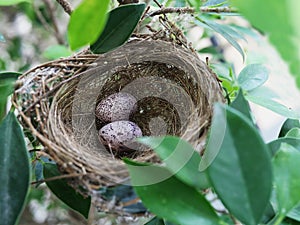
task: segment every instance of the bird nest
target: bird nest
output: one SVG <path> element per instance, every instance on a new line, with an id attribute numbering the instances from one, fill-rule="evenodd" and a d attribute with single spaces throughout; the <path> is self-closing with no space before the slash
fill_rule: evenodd
<path id="1" fill-rule="evenodd" d="M 20 85 L 15 92 L 13 99 L 13 103 L 20 113 L 20 120 L 25 130 L 38 140 L 43 147 L 40 153 L 49 155 L 57 164 L 61 172 L 70 176 L 70 183 L 78 190 L 87 194 L 92 194 L 103 187 L 115 186 L 128 181 L 129 175 L 126 166 L 120 157 L 116 157 L 99 141 L 98 130 L 104 125 L 95 116 L 95 109 L 97 104 L 108 96 L 121 91 L 131 93 L 137 100 L 137 111 L 129 118 L 141 128 L 144 136 L 176 135 L 188 141 L 200 154 L 204 150 L 206 136 L 210 124 L 214 102 L 223 101 L 222 90 L 215 76 L 203 61 L 202 62 L 194 52 L 184 47 L 162 40 L 145 40 L 132 41 L 113 51 L 100 55 L 82 53 L 71 57 L 50 62 L 39 66 L 19 78 Z M 142 150 L 128 156 L 134 160 L 142 162 L 162 163 L 154 151 L 141 146 Z"/>

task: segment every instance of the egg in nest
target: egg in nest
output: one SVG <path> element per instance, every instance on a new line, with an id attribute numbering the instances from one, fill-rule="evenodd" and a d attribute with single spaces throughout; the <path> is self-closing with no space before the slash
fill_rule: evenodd
<path id="1" fill-rule="evenodd" d="M 107 146 L 112 152 L 117 154 L 124 155 L 124 153 L 132 152 L 133 151 L 138 150 L 138 146 L 136 142 L 133 140 L 135 139 L 142 136 L 142 132 L 138 125 L 130 121 L 126 121 L 125 120 L 121 121 L 115 121 L 108 124 L 102 127 L 99 131 L 99 139 L 103 145 Z"/>
<path id="2" fill-rule="evenodd" d="M 128 93 L 124 92 L 120 92 L 113 94 L 102 100 L 97 106 L 95 112 L 96 117 L 104 123 L 109 122 L 124 120 L 129 120 L 130 115 L 136 111 L 137 109 L 137 104 L 136 106 L 137 101 L 135 97 L 132 95 Z"/>

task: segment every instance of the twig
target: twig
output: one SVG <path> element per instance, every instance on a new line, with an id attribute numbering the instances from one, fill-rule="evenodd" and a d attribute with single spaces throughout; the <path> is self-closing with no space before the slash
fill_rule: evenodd
<path id="1" fill-rule="evenodd" d="M 51 26 L 48 24 L 45 18 L 42 14 L 38 7 L 37 8 L 36 3 L 35 5 L 33 0 L 33 7 L 35 12 L 37 16 L 37 17 L 43 26 L 48 32 L 52 32 Z"/>
<path id="2" fill-rule="evenodd" d="M 157 0 L 152 0 L 161 8 L 163 8 L 163 4 L 162 6 Z"/>
<path id="3" fill-rule="evenodd" d="M 24 73 L 22 76 L 23 77 L 33 72 L 38 69 L 44 68 L 45 67 L 49 67 L 55 65 L 55 66 L 61 63 L 72 61 L 79 61 L 77 60 L 90 61 L 88 60 L 94 61 L 100 56 L 95 54 L 90 54 L 88 55 L 79 55 L 72 58 L 63 58 L 56 60 L 55 60 L 38 65 L 38 66 L 31 69 Z M 69 66 L 68 64 L 67 66 Z"/>
<path id="4" fill-rule="evenodd" d="M 152 17 L 158 15 L 170 13 L 178 13 L 182 14 L 187 13 L 194 13 L 197 11 L 193 8 L 187 7 L 166 7 L 166 8 L 159 6 L 162 8 L 149 14 L 148 16 Z M 205 7 L 201 7 L 200 10 L 201 12 L 206 13 L 221 13 L 223 12 L 228 13 L 237 13 L 238 11 L 234 9 L 227 7 L 213 8 Z"/>
<path id="5" fill-rule="evenodd" d="M 200 11 L 206 13 L 204 12 L 211 13 L 238 13 L 238 10 L 228 7 L 211 8 L 208 7 L 202 7 L 201 6 Z"/>
<path id="6" fill-rule="evenodd" d="M 45 182 L 57 180 L 61 179 L 70 178 L 71 178 L 83 176 L 86 174 L 79 174 L 75 173 L 73 174 L 68 174 L 56 176 L 50 178 L 44 179 L 43 179 L 36 181 L 31 182 L 31 185 L 38 184 Z"/>
<path id="7" fill-rule="evenodd" d="M 81 74 L 79 70 L 77 74 L 75 74 L 67 79 L 63 81 L 62 81 L 51 89 L 51 90 L 47 92 L 41 96 L 29 106 L 24 110 L 24 114 L 25 113 L 31 109 L 43 99 L 49 96 L 54 93 L 63 85 L 80 76 Z"/>
<path id="8" fill-rule="evenodd" d="M 176 8 L 172 7 L 168 7 L 166 8 L 162 8 L 159 10 L 153 12 L 148 15 L 151 17 L 158 15 L 170 13 L 182 13 L 180 14 L 187 13 L 193 13 L 196 11 L 192 8 L 188 7 L 180 7 Z"/>
<path id="9" fill-rule="evenodd" d="M 70 3 L 66 0 L 56 0 L 57 2 L 58 3 L 59 3 L 67 14 L 71 15 L 71 14 L 73 10 Z"/>
<path id="10" fill-rule="evenodd" d="M 143 20 L 146 16 L 150 9 L 150 6 L 148 6 L 144 12 L 140 20 L 140 21 L 144 21 Z"/>
<path id="11" fill-rule="evenodd" d="M 51 0 L 43 0 L 44 4 L 45 4 L 49 14 L 51 20 L 53 25 L 54 34 L 56 38 L 58 43 L 60 44 L 64 44 L 64 39 L 60 33 L 57 25 L 57 21 L 55 16 L 54 15 L 54 10 L 53 6 L 50 1 Z"/>

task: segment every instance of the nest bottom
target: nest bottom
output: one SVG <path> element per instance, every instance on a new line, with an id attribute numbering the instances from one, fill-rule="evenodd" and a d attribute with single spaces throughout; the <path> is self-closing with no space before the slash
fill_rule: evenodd
<path id="1" fill-rule="evenodd" d="M 97 104 L 108 96 L 119 91 L 126 92 L 136 97 L 137 101 L 137 112 L 131 115 L 130 120 L 136 123 L 141 129 L 144 136 L 153 136 L 174 135 L 181 136 L 186 130 L 191 121 L 191 115 L 199 116 L 196 108 L 202 103 L 201 98 L 201 93 L 195 81 L 186 75 L 184 71 L 168 64 L 155 62 L 143 62 L 120 67 L 110 76 L 106 76 L 99 77 L 94 74 L 85 78 L 77 79 L 62 88 L 53 101 L 53 114 L 49 119 L 51 125 L 52 133 L 56 135 L 56 141 L 62 144 L 67 144 L 68 148 L 74 145 L 74 150 L 84 148 L 80 154 L 87 152 L 92 152 L 94 160 L 98 157 L 108 160 L 116 160 L 107 149 L 103 148 L 97 137 L 99 129 L 106 124 L 95 117 L 94 110 Z M 152 150 L 147 150 L 143 147 L 142 151 L 135 151 L 132 155 L 126 155 L 143 162 L 160 162 Z M 66 137 L 73 137 L 66 143 Z"/>

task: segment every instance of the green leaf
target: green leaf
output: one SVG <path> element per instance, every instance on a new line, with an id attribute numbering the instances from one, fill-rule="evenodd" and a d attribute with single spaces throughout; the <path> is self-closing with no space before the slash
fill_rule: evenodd
<path id="1" fill-rule="evenodd" d="M 261 86 L 262 85 L 267 81 L 268 77 L 268 71 L 265 67 L 260 64 L 251 64 L 247 66 L 246 66 L 240 73 L 237 80 L 241 88 L 246 91 L 250 91 Z"/>
<path id="2" fill-rule="evenodd" d="M 67 179 L 57 179 L 59 180 L 47 181 L 46 182 L 47 185 L 53 193 L 62 201 L 71 208 L 76 211 L 83 215 L 86 218 L 88 218 L 90 207 L 91 201 L 91 197 L 85 198 L 80 194 L 74 190 L 71 186 L 69 186 L 66 180 Z M 47 179 L 52 177 L 59 176 L 61 175 L 58 170 L 56 164 L 46 163 L 45 162 L 43 170 L 44 178 Z"/>
<path id="3" fill-rule="evenodd" d="M 14 72 L 0 72 L 0 85 L 1 83 L 2 82 L 9 79 L 16 80 L 17 80 L 17 79 L 21 74 L 22 73 Z"/>
<path id="4" fill-rule="evenodd" d="M 300 191 L 299 193 L 300 185 L 300 173 L 299 169 L 300 159 L 300 152 L 290 145 L 283 143 L 273 159 L 274 181 L 275 189 L 276 193 L 277 203 L 279 214 L 278 218 L 284 218 L 287 213 L 298 204 L 300 203 Z"/>
<path id="5" fill-rule="evenodd" d="M 200 11 L 200 7 L 202 3 L 202 0 L 187 0 L 187 4 L 195 9 L 196 12 L 199 12 Z"/>
<path id="6" fill-rule="evenodd" d="M 0 122 L 5 115 L 6 115 L 6 111 L 7 97 L 13 93 L 14 89 L 14 85 L 15 81 L 19 75 L 19 73 L 7 72 L 2 72 L 4 73 L 0 73 L 0 113 Z"/>
<path id="7" fill-rule="evenodd" d="M 62 45 L 52 45 L 45 49 L 44 53 L 43 51 L 43 56 L 48 59 L 51 60 L 57 59 L 57 58 L 70 56 L 72 53 L 73 52 L 66 47 Z"/>
<path id="8" fill-rule="evenodd" d="M 238 94 L 235 99 L 230 105 L 233 108 L 237 110 L 247 117 L 251 122 L 252 120 L 251 110 L 248 102 L 245 98 L 243 94 L 243 92 L 241 88 L 238 93 Z"/>
<path id="9" fill-rule="evenodd" d="M 164 220 L 157 217 L 153 217 L 151 220 L 144 224 L 145 225 L 165 225 Z"/>
<path id="10" fill-rule="evenodd" d="M 215 106 L 214 108 L 214 112 L 210 129 L 209 137 L 208 138 L 206 147 L 201 162 L 200 160 L 199 170 L 202 171 L 206 170 L 216 158 L 220 150 L 220 148 L 222 144 L 226 129 L 226 124 L 225 111 L 220 107 Z"/>
<path id="11" fill-rule="evenodd" d="M 268 109 L 286 117 L 293 119 L 298 119 L 300 118 L 300 114 L 298 112 L 294 111 L 279 103 L 275 101 L 267 96 L 258 96 L 254 95 L 250 92 L 245 96 L 246 98 L 246 99 L 254 103 L 262 106 Z"/>
<path id="12" fill-rule="evenodd" d="M 14 88 L 14 81 L 8 80 L 4 82 L 1 82 L 0 85 L 0 118 L 0 123 L 4 117 L 5 117 L 6 113 L 7 97 L 13 92 Z"/>
<path id="13" fill-rule="evenodd" d="M 288 217 L 297 221 L 300 222 L 300 205 L 299 205 L 295 207 L 290 211 L 289 212 L 287 215 L 287 217 Z"/>
<path id="14" fill-rule="evenodd" d="M 208 169 L 208 174 L 211 180 L 212 185 L 227 209 L 239 220 L 247 225 L 257 225 L 261 220 L 264 212 L 268 204 L 271 192 L 272 184 L 272 171 L 271 162 L 267 146 L 262 139 L 257 130 L 250 121 L 237 110 L 217 104 L 214 108 L 224 111 L 223 116 L 226 123 L 224 136 L 218 137 L 223 140 L 217 156 Z M 224 126 L 223 121 L 219 126 Z"/>
<path id="15" fill-rule="evenodd" d="M 280 223 L 280 225 L 300 225 L 300 222 L 297 221 L 289 218 L 285 218 L 283 222 Z"/>
<path id="16" fill-rule="evenodd" d="M 298 119 L 286 119 L 282 126 L 278 137 L 283 137 L 287 135 L 285 134 L 289 133 L 287 132 L 293 128 L 297 127 L 300 128 L 300 123 Z"/>
<path id="17" fill-rule="evenodd" d="M 260 224 L 266 224 L 270 221 L 275 217 L 275 212 L 272 204 L 270 200 L 265 210 Z"/>
<path id="18" fill-rule="evenodd" d="M 286 137 L 294 138 L 299 139 L 300 139 L 300 128 L 296 127 L 294 128 L 293 128 L 289 131 L 288 132 L 286 135 Z"/>
<path id="19" fill-rule="evenodd" d="M 206 19 L 202 17 L 196 17 L 196 23 L 200 22 L 206 25 L 216 32 L 222 35 L 242 56 L 244 61 L 245 56 L 243 51 L 241 47 L 235 39 L 235 37 L 240 36 L 237 32 L 228 26 L 224 26 L 220 24 L 214 22 L 214 21 Z"/>
<path id="20" fill-rule="evenodd" d="M 286 137 L 282 137 L 277 139 L 268 143 L 268 145 L 272 155 L 275 155 L 279 150 L 282 143 L 286 143 L 292 146 L 296 149 L 299 149 L 300 151 L 300 140 L 295 138 Z"/>
<path id="21" fill-rule="evenodd" d="M 0 179 L 0 213 L 1 223 L 5 222 L 5 225 L 14 225 L 23 209 L 26 196 L 28 192 L 30 177 L 30 173 L 29 158 L 23 134 L 19 124 L 13 112 L 10 112 L 5 118 L 0 125 L 0 172 L 1 170 Z"/>
<path id="22" fill-rule="evenodd" d="M 0 0 L 0 6 L 8 6 L 17 4 L 22 2 L 26 2 L 30 3 L 33 1 L 29 0 Z"/>
<path id="23" fill-rule="evenodd" d="M 139 142 L 148 146 L 155 150 L 155 151 L 163 161 L 166 167 L 179 179 L 185 183 L 195 188 L 202 189 L 208 188 L 210 186 L 205 173 L 199 171 L 199 166 L 201 158 L 199 154 L 193 148 L 190 144 L 183 140 L 177 137 L 167 136 L 163 137 L 143 137 L 138 139 Z"/>
<path id="24" fill-rule="evenodd" d="M 215 55 L 213 56 L 218 58 L 223 56 L 222 55 L 222 54 L 219 49 L 214 46 L 207 46 L 209 47 L 202 48 L 197 52 L 204 54 L 208 54 L 206 53 L 210 54 Z"/>
<path id="25" fill-rule="evenodd" d="M 145 3 L 141 4 L 132 4 L 121 6 L 112 10 L 109 14 L 108 20 L 104 30 L 98 39 L 91 46 L 92 52 L 97 53 L 104 53 L 114 49 L 120 46 L 126 42 L 129 38 L 137 25 L 143 13 L 145 8 Z"/>
<path id="26" fill-rule="evenodd" d="M 147 165 L 131 161 L 127 159 L 124 159 L 129 171 L 131 179 L 131 182 L 144 205 L 152 212 L 158 216 L 176 224 L 187 225 L 193 225 L 197 224 L 206 225 L 213 225 L 222 224 L 220 220 L 209 203 L 198 191 L 182 182 L 174 176 L 165 168 L 153 165 Z M 160 180 L 161 175 L 167 179 Z M 159 180 L 161 182 L 152 182 Z M 138 184 L 139 186 L 133 185 Z"/>
<path id="27" fill-rule="evenodd" d="M 210 66 L 213 70 L 218 76 L 219 77 L 224 78 L 230 81 L 233 81 L 233 78 L 231 72 L 231 65 L 230 65 L 223 63 L 211 63 Z"/>
<path id="28" fill-rule="evenodd" d="M 68 28 L 68 38 L 71 49 L 74 50 L 87 44 L 93 43 L 101 33 L 103 30 L 106 22 L 107 16 L 106 12 L 109 6 L 110 0 L 83 0 L 81 4 L 72 12 L 69 23 Z"/>
<path id="29" fill-rule="evenodd" d="M 164 219 L 162 219 L 157 217 L 153 217 L 151 220 L 144 224 L 145 225 L 174 225 L 174 224 L 169 222 Z"/>
<path id="30" fill-rule="evenodd" d="M 281 1 L 265 0 L 267 1 L 255 0 L 242 1 L 236 0 L 232 0 L 232 3 L 239 8 L 239 10 L 251 23 L 254 26 L 261 30 L 268 35 L 270 41 L 278 51 L 283 59 L 288 63 L 291 73 L 295 75 L 296 77 L 298 87 L 299 87 L 300 67 L 300 54 L 299 56 L 300 47 L 298 41 L 300 38 L 300 33 L 298 21 L 300 21 L 300 14 L 297 12 L 300 7 L 300 2 L 297 0 Z"/>
<path id="31" fill-rule="evenodd" d="M 261 39 L 261 38 L 258 33 L 258 32 L 253 29 L 252 27 L 240 26 L 236 24 L 230 24 L 230 27 L 237 31 L 239 31 L 239 32 L 249 36 L 250 37 L 256 40 L 256 41 L 260 41 Z"/>

